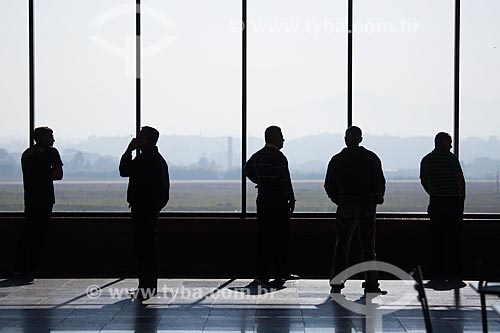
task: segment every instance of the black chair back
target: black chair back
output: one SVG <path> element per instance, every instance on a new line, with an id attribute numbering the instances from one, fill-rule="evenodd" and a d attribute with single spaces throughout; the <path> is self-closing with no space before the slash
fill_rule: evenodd
<path id="1" fill-rule="evenodd" d="M 430 311 L 425 291 L 423 283 L 423 279 L 422 272 L 420 266 L 416 266 L 410 274 L 415 281 L 415 288 L 418 293 L 418 299 L 421 304 L 424 318 L 425 321 L 426 333 L 433 333 Z"/>

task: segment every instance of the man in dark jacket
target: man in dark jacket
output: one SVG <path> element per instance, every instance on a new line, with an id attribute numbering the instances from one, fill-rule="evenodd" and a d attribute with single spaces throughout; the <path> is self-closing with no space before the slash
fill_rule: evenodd
<path id="1" fill-rule="evenodd" d="M 15 271 L 22 273 L 28 272 L 33 273 L 39 268 L 40 254 L 43 247 L 49 224 L 55 199 L 53 180 L 62 180 L 63 176 L 62 162 L 58 150 L 52 146 L 55 142 L 52 129 L 45 127 L 39 127 L 34 130 L 35 145 L 25 150 L 22 155 L 21 161 L 23 176 L 25 216 L 24 232 L 19 243 Z"/>
<path id="2" fill-rule="evenodd" d="M 122 177 L 129 177 L 129 183 L 127 193 L 127 200 L 130 205 L 133 229 L 133 235 L 139 267 L 139 286 L 133 297 L 147 299 L 157 294 L 158 265 L 157 234 L 157 226 L 159 213 L 169 200 L 169 176 L 167 163 L 158 151 L 156 144 L 160 134 L 155 128 L 144 126 L 136 138 L 132 139 L 126 151 L 121 158 L 119 170 Z M 132 153 L 134 149 L 138 151 L 137 156 L 132 160 Z"/>
<path id="3" fill-rule="evenodd" d="M 441 131 L 435 137 L 435 149 L 424 157 L 421 162 L 420 169 L 421 184 L 430 196 L 428 210 L 432 235 L 431 241 L 433 264 L 433 271 L 436 278 L 434 282 L 439 282 L 447 279 L 452 283 L 457 283 L 461 286 L 465 285 L 460 280 L 461 246 L 461 237 L 465 196 L 466 198 L 466 182 L 458 158 L 450 150 L 452 146 L 452 140 L 450 134 Z"/>
<path id="4" fill-rule="evenodd" d="M 339 284 L 333 284 L 333 278 L 348 267 L 348 253 L 350 244 L 354 231 L 358 231 L 361 242 L 363 257 L 363 261 L 371 261 L 376 259 L 375 248 L 375 217 L 377 204 L 382 204 L 385 191 L 385 181 L 380 160 L 376 154 L 359 145 L 362 140 L 362 133 L 359 127 L 353 126 L 346 129 L 345 138 L 346 148 L 332 158 L 328 166 L 324 187 L 329 198 L 337 205 L 336 220 L 337 239 L 331 276 L 332 293 L 339 293 L 344 286 L 343 282 Z M 379 287 L 377 271 L 365 272 L 365 281 L 363 285 L 365 293 L 382 293 Z"/>
<path id="5" fill-rule="evenodd" d="M 291 278 L 288 269 L 288 255 L 289 221 L 295 207 L 295 199 L 286 157 L 280 150 L 283 146 L 284 140 L 280 127 L 270 125 L 265 132 L 265 146 L 253 155 L 246 164 L 244 169 L 247 176 L 256 186 L 258 191 L 257 200 L 258 251 L 258 271 L 257 280 L 265 285 L 273 273 L 277 281 Z"/>

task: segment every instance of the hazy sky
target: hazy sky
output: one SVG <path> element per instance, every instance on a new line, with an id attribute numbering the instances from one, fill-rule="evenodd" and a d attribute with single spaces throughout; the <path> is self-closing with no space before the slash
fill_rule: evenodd
<path id="1" fill-rule="evenodd" d="M 36 124 L 53 126 L 59 139 L 67 140 L 95 135 L 132 135 L 134 130 L 135 93 L 134 66 L 134 0 L 36 0 Z M 452 130 L 454 0 L 355 0 L 354 73 L 354 122 L 371 134 L 416 135 L 433 135 L 437 130 Z M 158 127 L 163 134 L 241 135 L 241 65 L 240 2 L 233 0 L 143 0 L 143 123 Z M 346 1 L 318 0 L 249 0 L 248 5 L 248 127 L 250 135 L 259 136 L 267 125 L 274 123 L 282 126 L 286 137 L 297 137 L 325 132 L 342 132 L 346 124 Z M 500 106 L 500 0 L 463 0 L 462 5 L 462 100 L 462 132 L 464 136 L 499 136 Z M 2 48 L 0 55 L 0 109 L 1 113 L 0 138 L 26 138 L 28 105 L 27 28 L 27 1 L 3 0 L 0 21 Z"/>

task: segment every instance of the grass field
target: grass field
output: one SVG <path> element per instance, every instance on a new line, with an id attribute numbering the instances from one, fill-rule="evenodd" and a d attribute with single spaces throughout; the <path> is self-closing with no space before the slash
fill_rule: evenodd
<path id="1" fill-rule="evenodd" d="M 241 210 L 241 186 L 239 182 L 225 181 L 173 181 L 171 188 L 171 200 L 164 211 L 211 211 L 234 212 Z M 126 199 L 127 182 L 79 182 L 63 181 L 56 183 L 56 204 L 53 211 L 129 211 Z M 385 203 L 378 208 L 378 212 L 426 212 L 428 197 L 421 187 L 418 181 L 388 181 Z M 496 182 L 492 181 L 469 181 L 467 188 L 466 212 L 500 213 L 500 197 L 497 193 Z M 328 199 L 323 189 L 322 181 L 298 181 L 293 184 L 297 198 L 296 211 L 301 212 L 330 212 L 335 211 L 335 207 Z M 0 211 L 23 211 L 23 200 L 22 183 L 0 183 Z M 247 211 L 255 211 L 255 203 L 256 191 L 252 184 L 247 184 Z"/>

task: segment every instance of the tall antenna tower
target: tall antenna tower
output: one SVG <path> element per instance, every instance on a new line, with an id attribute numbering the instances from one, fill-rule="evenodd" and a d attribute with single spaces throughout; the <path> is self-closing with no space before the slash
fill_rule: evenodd
<path id="1" fill-rule="evenodd" d="M 228 139 L 228 146 L 227 153 L 228 151 L 227 160 L 227 170 L 231 170 L 232 168 L 232 137 L 229 136 Z"/>
<path id="2" fill-rule="evenodd" d="M 497 164 L 496 184 L 496 187 L 497 195 L 500 195 L 500 181 L 499 177 L 500 179 L 499 168 Z"/>

